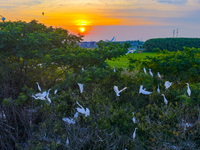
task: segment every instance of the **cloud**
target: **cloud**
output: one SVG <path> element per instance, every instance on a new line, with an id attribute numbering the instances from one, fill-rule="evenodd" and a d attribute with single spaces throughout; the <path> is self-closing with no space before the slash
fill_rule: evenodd
<path id="1" fill-rule="evenodd" d="M 186 4 L 188 0 L 156 0 L 160 3 L 164 3 L 173 4 Z"/>

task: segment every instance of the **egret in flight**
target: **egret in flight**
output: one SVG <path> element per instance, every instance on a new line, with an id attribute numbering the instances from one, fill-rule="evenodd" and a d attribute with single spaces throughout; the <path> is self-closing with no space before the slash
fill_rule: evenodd
<path id="1" fill-rule="evenodd" d="M 188 87 L 187 92 L 190 98 L 191 93 L 190 86 L 189 88 L 189 83 L 185 83 L 187 84 L 187 89 Z"/>
<path id="2" fill-rule="evenodd" d="M 34 95 L 31 96 L 35 98 L 35 99 L 46 100 L 46 98 L 45 98 L 47 94 L 47 92 L 45 91 L 42 93 L 38 93 Z"/>
<path id="3" fill-rule="evenodd" d="M 38 90 L 41 91 L 41 87 L 40 87 L 38 82 L 35 83 L 38 85 Z"/>
<path id="4" fill-rule="evenodd" d="M 79 83 L 77 83 L 79 87 L 80 91 L 81 94 L 83 91 L 83 84 Z"/>
<path id="5" fill-rule="evenodd" d="M 75 120 L 74 120 L 69 117 L 70 118 L 62 118 L 62 120 L 70 125 L 71 124 L 75 124 Z"/>
<path id="6" fill-rule="evenodd" d="M 168 102 L 167 99 L 166 99 L 164 94 L 161 95 L 164 97 L 164 102 L 167 106 Z"/>
<path id="7" fill-rule="evenodd" d="M 168 89 L 172 84 L 172 82 L 166 81 L 165 84 L 165 89 Z"/>
<path id="8" fill-rule="evenodd" d="M 143 85 L 140 85 L 139 93 L 141 93 L 147 95 L 151 94 L 153 92 L 145 91 L 145 89 L 143 89 Z"/>
<path id="9" fill-rule="evenodd" d="M 135 130 L 133 134 L 133 140 L 135 140 L 136 134 L 136 129 L 138 128 L 135 128 Z"/>
<path id="10" fill-rule="evenodd" d="M 153 72 L 152 74 L 151 69 L 149 69 L 149 72 L 152 77 L 153 77 Z"/>
<path id="11" fill-rule="evenodd" d="M 116 96 L 121 96 L 118 94 L 126 89 L 128 88 L 126 87 L 125 87 L 121 90 L 119 91 L 117 86 L 114 86 L 114 90 L 116 94 Z"/>
<path id="12" fill-rule="evenodd" d="M 49 89 L 47 93 L 46 97 L 49 102 L 50 103 L 51 103 L 51 99 L 49 97 L 49 91 L 52 89 Z"/>
<path id="13" fill-rule="evenodd" d="M 77 104 L 82 108 L 76 108 L 79 113 L 85 114 L 85 117 L 90 116 L 90 110 L 88 108 L 84 109 L 77 101 Z"/>

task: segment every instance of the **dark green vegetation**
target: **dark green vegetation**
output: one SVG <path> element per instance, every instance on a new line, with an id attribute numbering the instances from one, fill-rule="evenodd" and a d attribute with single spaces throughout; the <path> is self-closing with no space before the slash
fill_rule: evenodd
<path id="1" fill-rule="evenodd" d="M 113 72 L 113 68 L 108 66 L 105 60 L 122 56 L 127 52 L 128 44 L 117 44 L 100 42 L 98 48 L 92 49 L 84 49 L 77 46 L 77 42 L 81 40 L 80 36 L 69 35 L 68 30 L 48 28 L 34 21 L 29 23 L 21 22 L 7 22 L 0 25 L 0 64 L 1 68 L 0 73 L 0 103 L 0 127 L 1 131 L 0 138 L 0 143 L 1 149 L 23 149 L 38 150 L 49 149 L 53 150 L 58 149 L 80 150 L 119 149 L 175 149 L 176 146 L 180 149 L 196 149 L 200 148 L 199 142 L 200 126 L 199 122 L 200 114 L 200 91 L 198 69 L 199 64 L 198 57 L 200 49 L 192 48 L 187 48 L 182 52 L 177 51 L 173 53 L 166 51 L 153 58 L 148 58 L 144 61 L 130 59 L 130 64 L 128 69 L 116 68 L 116 72 Z M 87 117 L 81 114 L 75 120 L 76 124 L 70 126 L 61 119 L 65 117 L 73 117 L 78 106 L 75 102 L 79 102 L 84 108 L 89 108 L 91 116 Z M 39 92 L 36 83 L 39 82 L 43 92 L 51 88 L 49 95 L 51 99 L 51 104 L 44 100 L 35 99 L 31 96 Z M 144 95 L 139 93 L 140 84 L 153 93 L 149 95 Z M 117 97 L 113 89 L 114 85 L 118 86 L 119 90 L 125 87 L 128 87 Z M 144 74 L 143 67 L 147 69 L 151 68 L 154 75 L 152 78 L 149 74 Z M 169 90 L 165 90 L 164 83 L 167 80 L 173 83 Z M 187 92 L 186 82 L 190 83 L 190 87 L 192 91 L 191 97 L 188 97 Z M 85 87 L 81 95 L 77 83 L 83 83 Z M 167 107 L 161 95 L 164 93 L 168 101 Z M 133 133 L 136 127 L 138 128 L 136 134 L 136 138 L 133 142 Z M 160 80 L 156 75 L 158 70 L 162 76 Z M 184 127 L 186 122 L 191 124 L 193 127 Z M 158 84 L 162 94 L 156 91 Z M 136 119 L 136 124 L 132 120 L 133 116 L 133 112 Z M 53 93 L 55 89 L 58 89 L 57 95 Z M 69 139 L 69 144 L 66 144 L 67 138 Z"/>
<path id="2" fill-rule="evenodd" d="M 183 47 L 189 47 L 200 48 L 200 38 L 158 38 L 154 39 L 150 39 L 144 42 L 146 43 L 143 44 L 143 48 L 144 48 L 146 52 L 151 52 L 155 49 L 166 50 L 172 51 L 176 51 L 178 50 L 182 51 L 184 50 Z"/>

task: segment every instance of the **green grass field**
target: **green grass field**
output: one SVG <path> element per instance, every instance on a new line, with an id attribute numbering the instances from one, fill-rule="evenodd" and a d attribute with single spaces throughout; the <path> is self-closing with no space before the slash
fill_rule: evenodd
<path id="1" fill-rule="evenodd" d="M 146 56 L 153 57 L 157 56 L 156 55 L 156 53 L 152 53 L 144 52 L 142 53 L 135 53 L 133 54 L 131 53 L 125 56 L 122 56 L 114 60 L 106 60 L 108 64 L 108 65 L 116 67 L 121 67 L 125 68 L 128 67 L 128 61 L 129 63 L 128 57 L 135 58 L 135 59 L 139 59 L 143 60 Z"/>

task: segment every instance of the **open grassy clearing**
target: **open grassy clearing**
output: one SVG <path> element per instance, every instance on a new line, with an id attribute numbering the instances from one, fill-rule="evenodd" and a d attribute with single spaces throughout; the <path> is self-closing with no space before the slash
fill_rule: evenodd
<path id="1" fill-rule="evenodd" d="M 128 55 L 124 56 L 122 56 L 114 60 L 106 60 L 108 63 L 108 65 L 116 67 L 121 67 L 125 68 L 128 67 L 128 62 L 129 62 L 128 58 L 132 58 L 144 60 L 142 59 L 146 58 L 146 56 L 152 57 L 156 57 L 156 53 L 142 52 L 144 53 L 133 53 L 135 54 L 129 53 Z"/>

